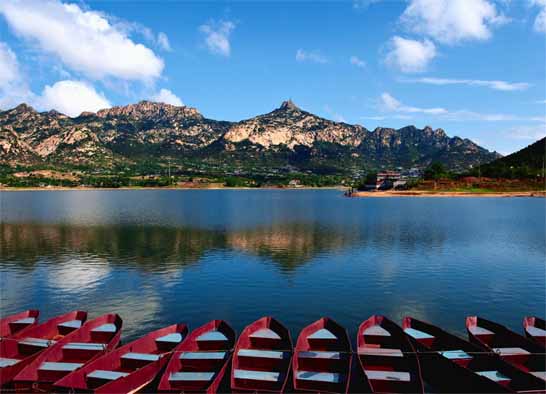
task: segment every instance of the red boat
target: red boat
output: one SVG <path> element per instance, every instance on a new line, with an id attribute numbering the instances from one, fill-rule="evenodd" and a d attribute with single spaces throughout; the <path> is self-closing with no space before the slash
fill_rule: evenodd
<path id="1" fill-rule="evenodd" d="M 4 338 L 0 343 L 0 388 L 7 384 L 42 351 L 55 343 L 69 333 L 79 328 L 85 321 L 87 316 L 86 312 L 78 311 L 74 311 L 63 315 L 58 316 L 38 325 L 32 325 L 22 330 L 8 338 Z"/>
<path id="2" fill-rule="evenodd" d="M 370 391 L 376 393 L 380 392 L 399 393 L 423 393 L 423 384 L 421 376 L 419 361 L 416 355 L 415 350 L 401 328 L 395 323 L 383 316 L 374 315 L 360 325 L 357 339 L 358 357 Z"/>
<path id="3" fill-rule="evenodd" d="M 209 393 L 224 392 L 229 384 L 226 380 L 226 373 L 235 341 L 235 331 L 223 320 L 213 320 L 193 331 L 187 339 L 172 357 L 159 383 L 158 391 L 165 392 L 205 392 Z"/>
<path id="4" fill-rule="evenodd" d="M 28 328 L 38 323 L 39 311 L 37 310 L 28 310 L 23 312 L 5 317 L 5 318 L 0 319 L 0 338 L 9 337 L 19 332 L 24 329 Z"/>
<path id="5" fill-rule="evenodd" d="M 237 342 L 233 356 L 231 376 L 231 387 L 233 392 L 274 392 L 281 393 L 285 391 L 289 376 L 292 353 L 292 343 L 289 331 L 278 321 L 271 317 L 264 317 L 248 325 L 242 332 Z"/>
<path id="6" fill-rule="evenodd" d="M 525 336 L 530 339 L 546 348 L 546 325 L 545 320 L 538 317 L 525 317 L 523 321 Z"/>
<path id="7" fill-rule="evenodd" d="M 22 370 L 14 379 L 15 388 L 22 391 L 32 389 L 39 391 L 50 391 L 53 383 L 75 370 L 81 367 L 86 363 L 115 348 L 120 340 L 122 321 L 118 314 L 106 314 L 86 323 L 79 329 L 67 335 L 55 344 L 41 353 Z"/>
<path id="8" fill-rule="evenodd" d="M 134 393 L 149 385 L 168 362 L 172 353 L 178 349 L 187 335 L 188 329 L 185 324 L 176 324 L 152 332 L 138 339 L 97 358 L 55 382 L 55 388 L 64 389 L 68 391 L 81 391 L 99 393 Z"/>
<path id="9" fill-rule="evenodd" d="M 332 319 L 324 317 L 302 329 L 298 338 L 292 362 L 293 372 L 293 384 L 295 389 L 305 391 L 347 393 L 349 388 L 352 362 L 352 350 L 350 341 L 346 330 Z"/>
<path id="10" fill-rule="evenodd" d="M 500 359 L 496 354 L 486 352 L 480 347 L 445 331 L 433 325 L 406 316 L 403 321 L 403 329 L 418 352 L 422 372 L 427 382 L 431 384 L 433 391 L 464 393 L 493 393 L 527 391 L 539 392 L 544 389 L 544 383 L 536 377 L 524 372 Z"/>
<path id="11" fill-rule="evenodd" d="M 475 316 L 466 317 L 466 325 L 470 341 L 487 350 L 495 352 L 504 360 L 514 365 L 520 369 L 533 375 L 541 379 L 546 383 L 546 359 L 544 348 L 520 335 L 497 323 Z"/>

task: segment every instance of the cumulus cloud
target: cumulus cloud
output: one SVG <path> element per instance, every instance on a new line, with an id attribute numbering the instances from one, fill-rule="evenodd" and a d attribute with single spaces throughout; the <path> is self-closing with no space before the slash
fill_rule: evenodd
<path id="1" fill-rule="evenodd" d="M 498 12 L 494 3 L 488 0 L 411 0 L 401 17 L 402 22 L 410 31 L 426 35 L 442 43 L 451 44 L 466 40 L 487 40 L 492 36 L 491 28 L 508 22 L 508 18 Z"/>
<path id="2" fill-rule="evenodd" d="M 307 51 L 302 49 L 298 49 L 295 57 L 298 62 L 311 62 L 315 63 L 324 64 L 328 62 L 328 59 L 318 51 L 316 50 L 311 51 Z"/>
<path id="3" fill-rule="evenodd" d="M 171 91 L 163 88 L 158 92 L 155 94 L 150 98 L 152 101 L 169 104 L 176 106 L 182 106 L 184 105 L 181 99 L 177 96 Z"/>
<path id="4" fill-rule="evenodd" d="M 350 59 L 350 63 L 355 66 L 361 68 L 365 68 L 366 66 L 366 62 L 358 57 L 356 56 L 351 56 Z"/>
<path id="5" fill-rule="evenodd" d="M 0 4 L 0 10 L 12 30 L 18 35 L 37 45 L 42 51 L 56 55 L 67 67 L 94 79 L 112 77 L 128 80 L 140 80 L 149 81 L 160 76 L 164 66 L 163 60 L 147 47 L 141 44 L 133 42 L 128 36 L 126 31 L 111 24 L 107 16 L 99 12 L 84 10 L 75 4 L 62 3 L 58 0 L 3 0 Z"/>
<path id="6" fill-rule="evenodd" d="M 230 36 L 235 27 L 234 23 L 230 21 L 222 21 L 218 23 L 212 22 L 208 24 L 200 25 L 199 30 L 204 34 L 205 40 L 205 45 L 211 53 L 226 56 L 230 56 L 231 51 Z"/>
<path id="7" fill-rule="evenodd" d="M 38 109 L 43 110 L 47 110 L 54 109 L 71 117 L 75 117 L 85 111 L 90 111 L 95 112 L 101 109 L 107 108 L 111 106 L 109 102 L 102 93 L 98 92 L 90 85 L 84 82 L 69 80 L 65 80 L 57 82 L 51 86 L 47 85 L 44 89 L 42 95 L 35 99 L 35 104 Z"/>
<path id="8" fill-rule="evenodd" d="M 546 0 L 530 0 L 532 6 L 533 5 L 539 7 L 539 12 L 535 19 L 534 23 L 534 27 L 535 31 L 539 32 L 546 33 Z"/>
<path id="9" fill-rule="evenodd" d="M 486 87 L 494 90 L 505 91 L 510 91 L 525 90 L 532 86 L 528 83 L 521 82 L 515 83 L 499 80 L 484 80 L 462 79 L 439 78 L 429 77 L 423 77 L 425 78 L 411 79 L 404 80 L 404 82 L 422 83 L 436 85 L 464 85 Z"/>
<path id="10" fill-rule="evenodd" d="M 399 36 L 394 36 L 390 42 L 390 49 L 386 56 L 386 63 L 391 66 L 397 68 L 401 71 L 407 73 L 424 72 L 429 64 L 436 55 L 436 46 L 429 40 L 420 41 L 403 38 Z"/>
<path id="11" fill-rule="evenodd" d="M 19 68 L 17 60 L 15 53 L 11 50 L 7 44 L 0 42 L 0 88 L 8 86 L 13 83 L 19 79 Z"/>
<path id="12" fill-rule="evenodd" d="M 32 100 L 33 96 L 20 71 L 20 66 L 16 55 L 6 43 L 0 42 L 0 108 L 4 109 L 7 108 L 12 107 L 22 102 L 28 102 Z"/>

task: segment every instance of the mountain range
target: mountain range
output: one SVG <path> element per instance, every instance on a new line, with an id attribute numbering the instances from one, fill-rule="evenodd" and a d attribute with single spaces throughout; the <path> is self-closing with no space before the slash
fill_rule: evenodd
<path id="1" fill-rule="evenodd" d="M 138 103 L 101 110 L 95 113 L 85 112 L 73 119 L 56 111 L 38 112 L 24 103 L 12 109 L 0 112 L 0 163 L 9 166 L 49 165 L 53 167 L 110 170 L 121 167 L 137 167 L 147 163 L 168 161 L 179 168 L 207 168 L 218 173 L 244 169 L 275 169 L 288 167 L 292 170 L 320 174 L 348 174 L 367 169 L 424 167 L 435 161 L 441 162 L 451 170 L 462 171 L 477 164 L 489 162 L 500 157 L 498 153 L 489 151 L 466 139 L 450 137 L 441 129 L 406 127 L 398 129 L 379 127 L 371 131 L 362 126 L 328 120 L 303 110 L 290 101 L 283 102 L 280 107 L 266 114 L 237 122 L 220 121 L 206 118 L 197 110 L 189 107 L 144 101 Z"/>

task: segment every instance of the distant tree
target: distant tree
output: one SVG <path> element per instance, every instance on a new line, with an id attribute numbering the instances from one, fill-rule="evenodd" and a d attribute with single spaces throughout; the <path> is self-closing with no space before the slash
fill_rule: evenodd
<path id="1" fill-rule="evenodd" d="M 438 179 L 450 177 L 450 175 L 443 164 L 439 162 L 433 162 L 430 166 L 425 169 L 424 174 L 424 178 L 427 180 L 436 180 Z"/>

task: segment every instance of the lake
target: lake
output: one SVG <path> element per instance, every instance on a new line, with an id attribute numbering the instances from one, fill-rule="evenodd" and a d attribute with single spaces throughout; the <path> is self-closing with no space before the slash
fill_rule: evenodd
<path id="1" fill-rule="evenodd" d="M 132 339 L 154 329 L 176 322 L 186 322 L 194 328 L 212 319 L 226 319 L 239 333 L 245 325 L 264 315 L 274 315 L 291 330 L 294 340 L 302 327 L 326 314 L 346 326 L 353 339 L 359 323 L 373 314 L 384 314 L 399 322 L 405 314 L 437 324 L 456 333 L 465 334 L 464 317 L 475 313 L 502 323 L 520 332 L 523 315 L 543 315 L 546 307 L 545 199 L 535 198 L 344 198 L 339 190 L 116 190 L 112 191 L 42 191 L 0 192 L 0 311 L 3 315 L 30 308 L 41 309 L 41 320 L 74 309 L 89 310 L 91 317 L 111 311 L 119 313 L 124 321 L 124 338 Z"/>

